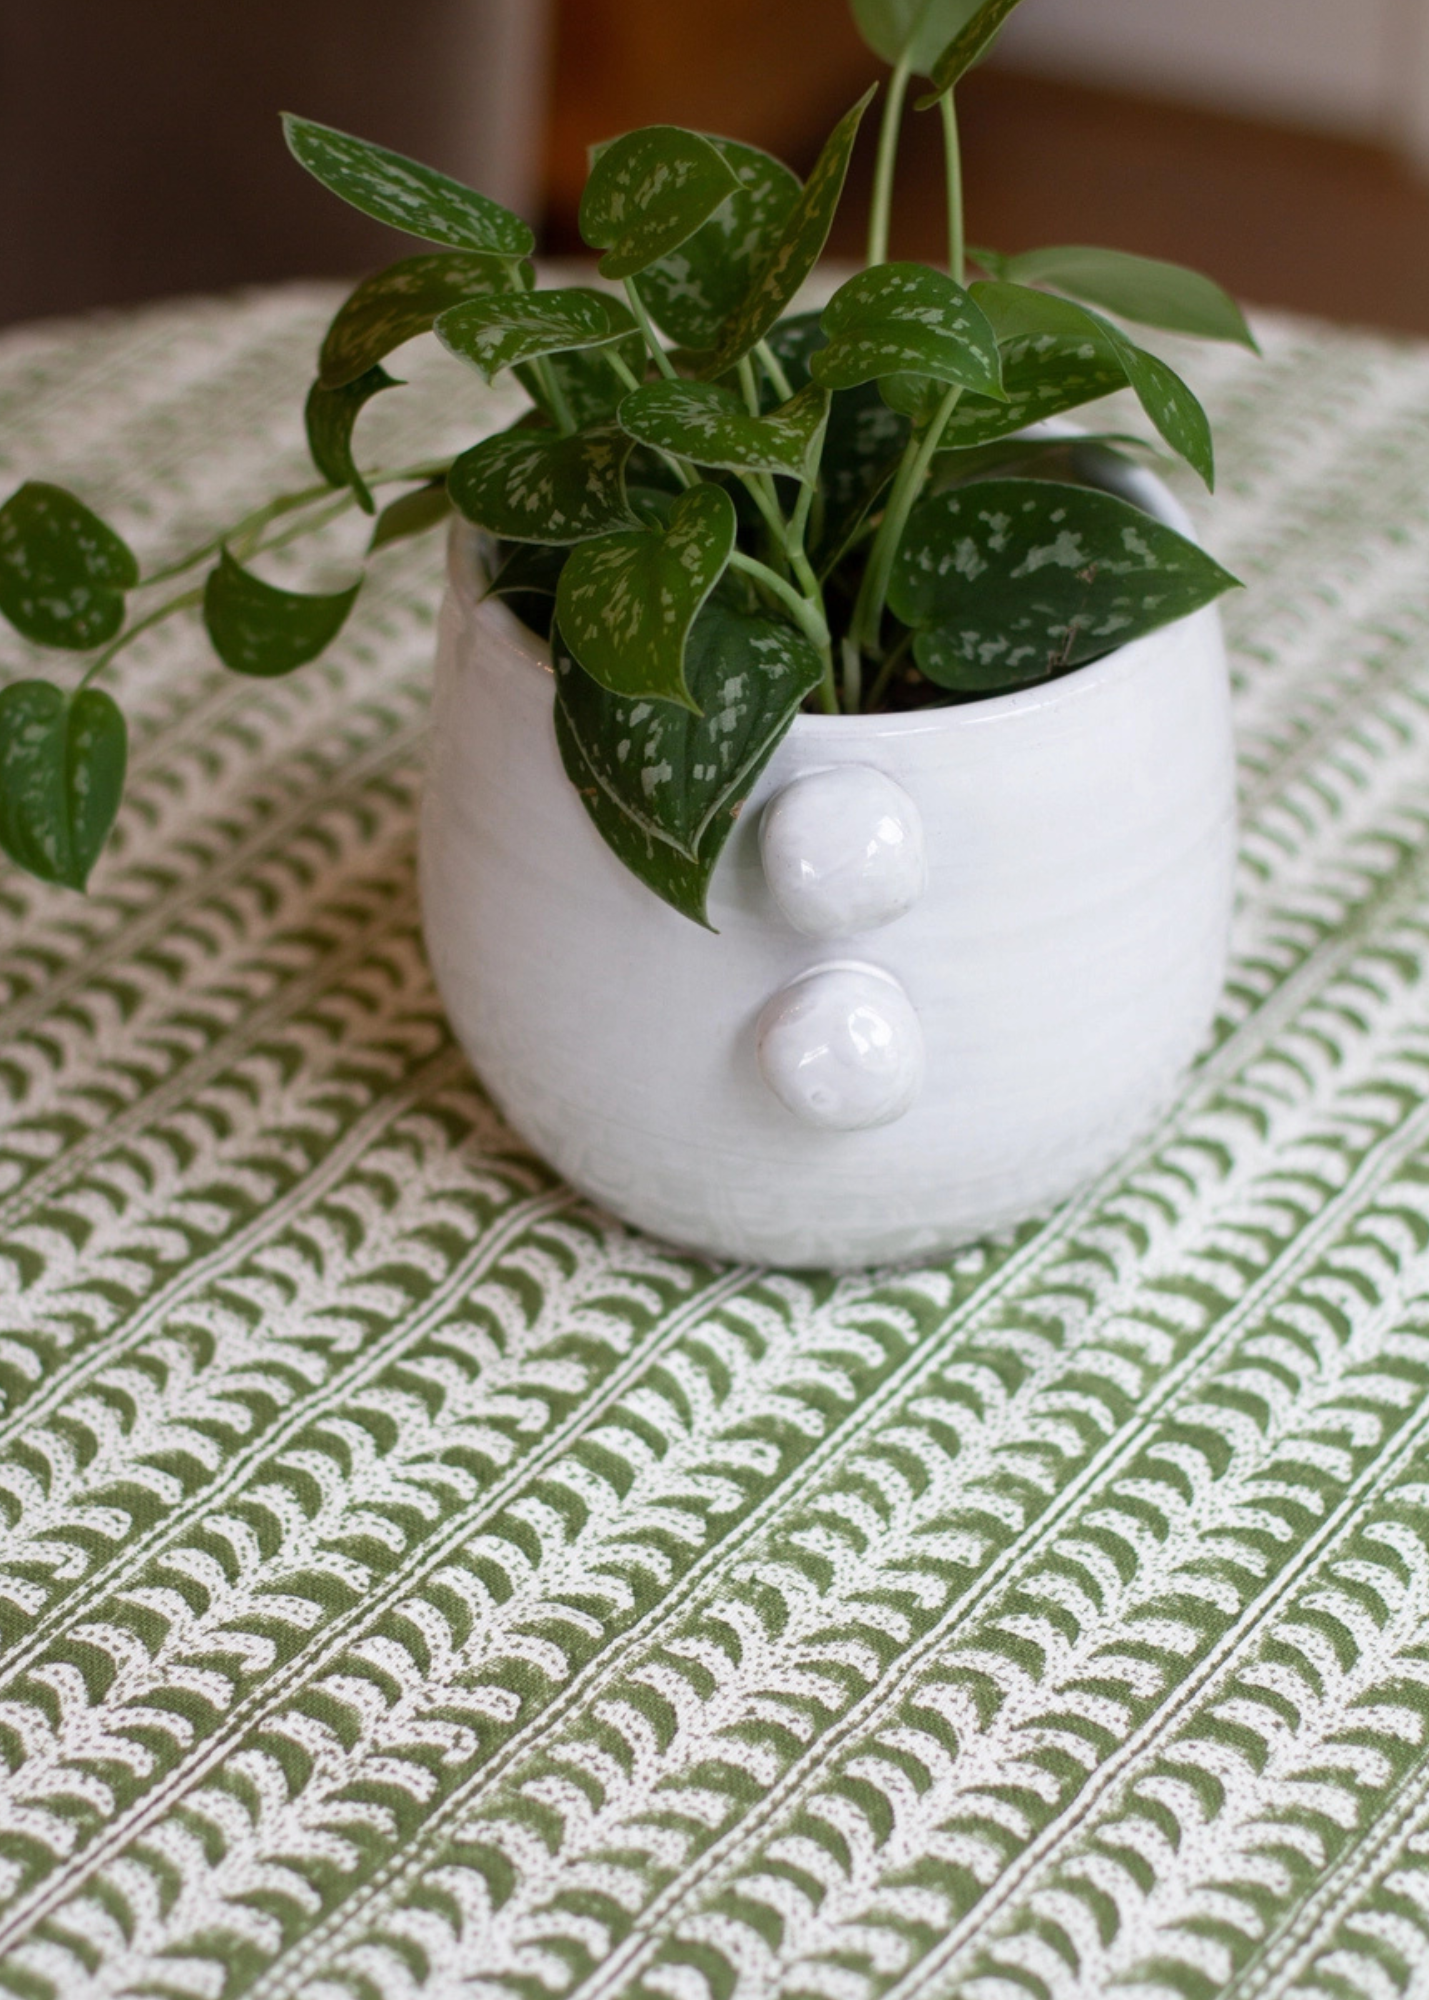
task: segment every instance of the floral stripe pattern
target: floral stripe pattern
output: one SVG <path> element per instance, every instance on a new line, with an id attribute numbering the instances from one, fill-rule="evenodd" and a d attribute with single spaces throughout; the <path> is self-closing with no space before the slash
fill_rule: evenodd
<path id="1" fill-rule="evenodd" d="M 1215 550 L 1251 587 L 1228 605 L 1242 763 L 1243 851 L 1234 966 L 1212 1042 L 1168 1118 L 1115 1170 L 1047 1220 L 928 1269 L 837 1278 L 715 1267 L 626 1231 L 573 1196 L 506 1131 L 446 1032 L 417 939 L 413 818 L 440 552 L 386 556 L 331 658 L 288 681 L 238 684 L 210 666 L 193 631 L 162 627 L 121 663 L 135 741 L 117 835 L 84 902 L 6 872 L 0 891 L 0 1992 L 20 2000 L 941 2000 L 1395 1997 L 1429 1991 L 1429 349 L 1270 319 L 1262 362 L 1230 351 L 1195 361 L 1223 446 Z M 304 469 L 297 410 L 329 295 L 304 286 L 0 338 L 0 474 L 65 480 L 158 564 Z M 371 413 L 374 456 L 429 456 L 471 425 L 438 361 L 414 347 L 409 389 Z"/>

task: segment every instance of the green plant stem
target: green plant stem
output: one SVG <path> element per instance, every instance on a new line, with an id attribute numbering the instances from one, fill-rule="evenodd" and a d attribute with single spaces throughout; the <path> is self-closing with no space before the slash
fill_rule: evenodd
<path id="1" fill-rule="evenodd" d="M 750 416 L 757 419 L 761 416 L 759 394 L 751 357 L 747 354 L 738 361 L 737 371 L 747 410 Z"/>
<path id="2" fill-rule="evenodd" d="M 554 414 L 561 434 L 568 437 L 578 428 L 567 397 L 546 356 L 539 356 L 534 359 L 533 368 L 544 395 Z"/>
<path id="3" fill-rule="evenodd" d="M 85 687 L 123 650 L 137 637 L 181 611 L 195 607 L 203 603 L 204 587 L 198 587 L 165 602 L 135 622 L 108 644 L 85 671 L 78 685 L 80 689 Z"/>
<path id="4" fill-rule="evenodd" d="M 881 659 L 881 628 L 892 567 L 911 511 L 921 491 L 934 455 L 963 391 L 957 384 L 948 388 L 931 423 L 920 438 L 915 432 L 908 442 L 868 561 L 850 629 L 860 651 L 869 658 Z"/>
<path id="5" fill-rule="evenodd" d="M 966 266 L 962 160 L 954 91 L 949 89 L 939 101 L 944 141 L 947 197 L 950 274 L 958 284 L 965 283 Z"/>
<path id="6" fill-rule="evenodd" d="M 821 598 L 810 599 L 786 580 L 757 560 L 736 549 L 731 554 L 730 567 L 749 576 L 768 591 L 791 616 L 819 653 L 824 668 L 819 692 L 822 706 L 829 713 L 838 713 L 838 701 L 833 667 L 830 636 Z"/>
<path id="7" fill-rule="evenodd" d="M 604 350 L 604 357 L 628 391 L 634 391 L 642 386 L 640 381 L 618 353 L 613 346 Z"/>
<path id="8" fill-rule="evenodd" d="M 911 71 L 911 63 L 906 53 L 893 69 L 884 103 L 871 206 L 866 260 L 869 267 L 886 263 L 897 147 L 905 98 Z"/>
<path id="9" fill-rule="evenodd" d="M 660 373 L 670 380 L 678 379 L 677 373 L 656 333 L 633 279 L 625 279 L 624 287 L 631 309 L 636 318 L 648 349 Z"/>
<path id="10" fill-rule="evenodd" d="M 788 402 L 794 393 L 785 371 L 766 338 L 757 343 L 754 351 L 781 402 Z"/>

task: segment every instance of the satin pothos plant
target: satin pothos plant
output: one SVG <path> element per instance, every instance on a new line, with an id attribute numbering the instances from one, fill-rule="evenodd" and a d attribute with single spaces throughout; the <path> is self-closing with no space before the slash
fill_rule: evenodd
<path id="1" fill-rule="evenodd" d="M 47 880 L 83 888 L 121 800 L 126 726 L 101 677 L 118 651 L 161 621 L 192 607 L 224 665 L 244 676 L 285 675 L 323 652 L 350 617 L 362 583 L 319 596 L 279 587 L 262 575 L 262 556 L 351 509 L 373 517 L 366 559 L 457 514 L 485 533 L 488 586 L 551 641 L 559 755 L 588 813 L 617 857 L 679 911 L 702 922 L 710 873 L 757 776 L 802 707 L 834 714 L 980 699 L 1065 673 L 1212 600 L 1234 580 L 1204 551 L 1080 472 L 1076 454 L 1028 426 L 1130 387 L 1161 443 L 1212 484 L 1213 446 L 1206 414 L 1185 381 L 1127 331 L 1127 323 L 1254 345 L 1241 312 L 1217 285 L 1185 269 L 1112 251 L 1063 246 L 1009 255 L 965 247 L 955 87 L 991 44 L 1018 0 L 852 0 L 858 27 L 893 71 L 884 92 L 866 263 L 816 313 L 793 310 L 826 244 L 873 87 L 836 125 L 806 181 L 751 145 L 663 125 L 633 131 L 594 149 L 579 227 L 599 260 L 592 284 L 542 286 L 527 223 L 476 192 L 393 152 L 295 116 L 284 121 L 295 159 L 337 196 L 427 246 L 359 283 L 327 329 L 305 414 L 316 483 L 278 496 L 200 548 L 146 576 L 121 538 L 72 493 L 31 481 L 0 506 L 0 610 L 28 640 L 90 657 L 74 682 L 19 678 L 0 691 L 0 843 L 18 865 Z M 363 464 L 356 437 L 368 401 L 399 386 L 383 364 L 404 341 L 427 331 L 488 383 L 511 371 L 530 400 L 518 421 L 447 460 L 378 469 Z M 911 80 L 928 79 L 916 107 L 940 118 L 948 163 L 948 266 L 888 260 L 895 156 Z"/>

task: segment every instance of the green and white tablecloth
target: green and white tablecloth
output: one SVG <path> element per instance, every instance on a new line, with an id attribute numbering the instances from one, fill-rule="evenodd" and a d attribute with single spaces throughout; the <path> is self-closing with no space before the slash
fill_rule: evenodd
<path id="1" fill-rule="evenodd" d="M 1214 1045 L 1169 1120 L 1118 1170 L 1044 1224 L 923 1271 L 846 1278 L 714 1268 L 623 1230 L 564 1189 L 507 1134 L 446 1032 L 417 938 L 413 811 L 440 552 L 392 553 L 332 658 L 280 684 L 225 677 L 190 625 L 165 626 L 122 664 L 135 748 L 119 833 L 84 901 L 0 872 L 0 1989 L 24 2000 L 310 1999 L 865 2000 L 1429 1994 L 1429 348 L 1269 322 L 1266 360 L 1208 350 L 1192 366 L 1220 426 L 1224 475 L 1210 540 L 1251 587 L 1230 602 L 1245 799 L 1236 961 Z M 305 476 L 298 409 L 329 293 L 300 288 L 10 334 L 0 341 L 0 486 L 34 475 L 72 483 L 157 561 Z M 363 419 L 375 449 L 429 449 L 468 435 L 482 391 L 418 358 L 415 387 Z"/>

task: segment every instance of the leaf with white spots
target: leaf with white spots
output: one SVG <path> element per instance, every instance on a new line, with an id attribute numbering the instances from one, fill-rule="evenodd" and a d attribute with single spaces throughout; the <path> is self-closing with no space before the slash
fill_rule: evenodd
<path id="1" fill-rule="evenodd" d="M 578 226 L 586 243 L 605 252 L 598 265 L 602 275 L 615 280 L 633 277 L 686 242 L 741 185 L 721 151 L 704 136 L 672 126 L 656 125 L 633 131 L 599 149 L 582 196 Z"/>
<path id="2" fill-rule="evenodd" d="M 455 506 L 466 518 L 503 539 L 564 545 L 586 541 L 635 524 L 624 486 L 624 468 L 634 442 L 616 426 L 598 426 L 568 436 L 523 425 L 479 443 L 456 458 L 448 476 L 448 489 Z"/>
<path id="3" fill-rule="evenodd" d="M 962 76 L 988 53 L 1020 0 L 984 0 L 982 4 L 958 30 L 932 66 L 933 91 L 918 100 L 918 109 L 929 109 L 958 82 Z"/>
<path id="4" fill-rule="evenodd" d="M 532 293 L 477 298 L 448 309 L 434 323 L 438 338 L 452 354 L 471 363 L 489 383 L 504 369 L 540 357 L 612 344 L 639 332 L 634 317 L 624 302 L 591 288 L 573 287 Z"/>
<path id="5" fill-rule="evenodd" d="M 915 631 L 914 653 L 921 671 L 934 683 L 961 693 L 982 694 L 1041 681 L 1099 656 L 1197 610 L 1237 583 L 1201 548 L 1122 499 L 1094 489 L 1038 480 L 992 480 L 934 495 L 913 510 L 896 560 L 888 600 L 896 617 Z"/>
<path id="6" fill-rule="evenodd" d="M 798 178 L 781 162 L 761 150 L 713 135 L 710 140 L 740 184 L 690 238 L 641 273 L 641 295 L 655 321 L 671 338 L 690 350 L 713 349 L 726 322 L 743 300 L 762 261 L 772 247 L 801 192 Z"/>
<path id="7" fill-rule="evenodd" d="M 482 295 L 516 289 L 510 260 L 477 253 L 427 253 L 399 261 L 363 280 L 340 307 L 326 333 L 319 358 L 319 377 L 326 388 L 339 388 L 363 374 L 404 342 L 429 330 L 438 315 L 456 303 Z"/>
<path id="8" fill-rule="evenodd" d="M 552 640 L 557 676 L 557 728 L 566 767 L 601 833 L 621 860 L 667 901 L 702 923 L 708 879 L 750 789 L 822 672 L 818 652 L 797 630 L 764 614 L 747 612 L 717 597 L 702 609 L 690 635 L 685 662 L 689 685 L 704 712 L 700 716 L 668 703 L 620 698 L 597 686 L 575 661 L 558 628 Z"/>
<path id="9" fill-rule="evenodd" d="M 683 493 L 671 508 L 668 523 L 610 535 L 574 551 L 561 575 L 556 612 L 567 642 L 590 678 L 613 693 L 681 705 L 698 713 L 698 702 L 686 679 L 685 650 L 696 617 L 725 570 L 735 543 L 737 519 L 733 502 L 722 487 L 702 482 Z"/>
<path id="10" fill-rule="evenodd" d="M 128 739 L 123 717 L 110 696 L 101 690 L 84 688 L 70 698 L 57 686 L 37 679 L 12 683 L 0 693 L 0 846 L 16 864 L 42 880 L 82 890 L 114 820 L 122 792 Z"/>
<path id="11" fill-rule="evenodd" d="M 84 651 L 112 638 L 124 621 L 124 593 L 138 584 L 139 572 L 134 556 L 119 536 L 77 498 L 59 486 L 33 481 L 23 484 L 0 508 L 0 611 L 23 636 L 42 646 Z"/>
<path id="12" fill-rule="evenodd" d="M 264 678 L 281 677 L 318 656 L 339 632 L 360 590 L 361 579 L 343 592 L 318 594 L 292 592 L 273 585 L 244 568 L 225 549 L 205 582 L 202 617 L 216 652 L 227 667 L 240 674 Z"/>
<path id="13" fill-rule="evenodd" d="M 299 163 L 328 189 L 365 214 L 407 234 L 459 250 L 478 251 L 514 260 L 528 257 L 536 246 L 533 232 L 522 219 L 481 194 L 423 164 L 355 136 L 291 114 L 282 115 L 287 144 Z"/>
<path id="14" fill-rule="evenodd" d="M 994 282 L 977 282 L 968 289 L 998 336 L 1005 403 L 970 393 L 960 399 L 945 433 L 947 444 L 960 446 L 988 442 L 1126 387 L 1126 371 L 1117 345 L 1076 305 L 1024 287 Z M 889 405 L 924 422 L 921 412 L 942 398 L 936 382 L 902 375 L 880 385 Z"/>
<path id="15" fill-rule="evenodd" d="M 1000 355 L 994 329 L 972 295 L 949 275 L 915 263 L 887 263 L 856 274 L 836 292 L 821 316 L 828 343 L 813 355 L 810 365 L 814 379 L 832 389 L 846 389 L 902 371 L 910 371 L 996 399 L 1002 399 Z"/>
<path id="16" fill-rule="evenodd" d="M 714 384 L 666 381 L 645 386 L 626 397 L 619 408 L 619 423 L 637 441 L 681 456 L 700 466 L 741 471 L 768 471 L 807 481 L 815 477 L 831 399 L 828 391 L 811 382 L 767 415 L 753 418 L 738 397 Z"/>
<path id="17" fill-rule="evenodd" d="M 357 417 L 367 401 L 384 390 L 402 385 L 378 364 L 362 375 L 336 388 L 327 388 L 319 378 L 311 387 L 305 406 L 305 426 L 310 455 L 317 470 L 334 487 L 350 487 L 364 512 L 375 513 L 372 497 L 356 466 L 351 443 Z"/>

